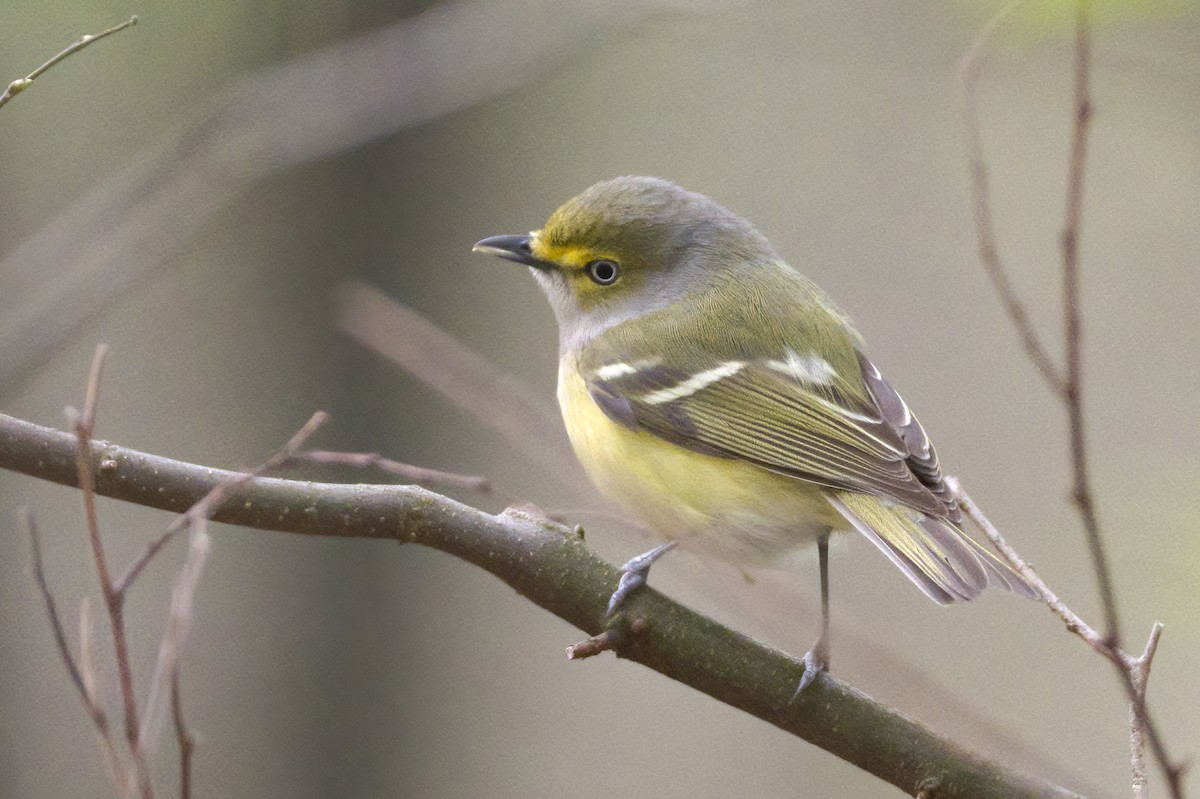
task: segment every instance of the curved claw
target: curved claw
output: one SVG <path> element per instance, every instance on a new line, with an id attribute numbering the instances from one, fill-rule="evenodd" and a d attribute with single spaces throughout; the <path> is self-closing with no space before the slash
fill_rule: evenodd
<path id="1" fill-rule="evenodd" d="M 634 590 L 647 582 L 650 569 L 653 563 L 665 553 L 676 546 L 676 542 L 670 541 L 631 559 L 622 566 L 622 574 L 617 588 L 610 597 L 606 613 L 606 618 L 611 616 L 624 601 Z"/>
<path id="2" fill-rule="evenodd" d="M 828 671 L 829 662 L 827 646 L 825 646 L 825 641 L 822 637 L 803 657 L 805 669 L 798 686 L 789 703 L 795 702 L 801 694 L 815 679 L 819 673 Z"/>

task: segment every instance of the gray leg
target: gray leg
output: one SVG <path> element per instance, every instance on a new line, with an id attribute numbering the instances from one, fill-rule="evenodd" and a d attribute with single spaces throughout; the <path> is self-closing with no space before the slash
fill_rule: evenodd
<path id="1" fill-rule="evenodd" d="M 646 583 L 651 566 L 655 561 L 668 551 L 676 546 L 677 542 L 672 541 L 658 546 L 651 550 L 633 558 L 622 566 L 622 575 L 617 588 L 611 596 L 605 617 L 611 616 L 632 591 Z"/>
<path id="2" fill-rule="evenodd" d="M 793 697 L 793 701 L 815 678 L 819 672 L 827 671 L 830 659 L 829 629 L 830 625 L 828 563 L 828 532 L 818 537 L 818 548 L 821 595 L 821 632 L 816 642 L 804 657 L 805 670 L 798 687 Z"/>

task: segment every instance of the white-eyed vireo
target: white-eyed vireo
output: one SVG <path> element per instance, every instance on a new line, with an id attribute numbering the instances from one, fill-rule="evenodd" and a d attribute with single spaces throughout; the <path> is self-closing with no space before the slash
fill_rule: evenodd
<path id="1" fill-rule="evenodd" d="M 560 331 L 559 401 L 572 446 L 592 480 L 610 498 L 627 507 L 665 538 L 744 564 L 771 566 L 814 541 L 818 545 L 823 615 L 821 636 L 806 656 L 802 688 L 828 664 L 827 543 L 829 532 L 856 529 L 870 540 L 926 595 L 940 604 L 972 599 L 990 582 L 1033 598 L 1034 588 L 961 530 L 961 512 L 944 481 L 934 448 L 909 408 L 864 354 L 864 343 L 847 318 L 818 287 L 785 263 L 750 223 L 708 198 L 654 177 L 621 177 L 596 184 L 558 209 L 539 232 L 484 238 L 474 249 L 527 265 L 552 304 Z M 611 610 L 630 589 L 644 581 L 650 564 L 666 546 L 630 561 Z"/>

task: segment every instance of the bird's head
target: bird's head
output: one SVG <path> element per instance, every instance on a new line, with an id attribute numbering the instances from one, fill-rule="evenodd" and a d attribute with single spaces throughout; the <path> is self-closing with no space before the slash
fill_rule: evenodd
<path id="1" fill-rule="evenodd" d="M 707 197 L 687 191 L 666 180 L 649 177 L 619 177 L 595 184 L 557 209 L 542 228 L 527 235 L 494 236 L 478 242 L 473 249 L 529 266 L 552 304 L 564 342 L 588 338 L 620 322 L 654 312 L 682 298 L 701 294 L 729 279 L 736 279 L 738 271 L 778 261 L 770 245 L 748 222 Z"/>

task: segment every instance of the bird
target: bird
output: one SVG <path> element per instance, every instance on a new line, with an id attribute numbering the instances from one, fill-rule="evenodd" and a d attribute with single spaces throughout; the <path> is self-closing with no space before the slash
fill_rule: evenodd
<path id="1" fill-rule="evenodd" d="M 750 222 L 711 199 L 658 177 L 622 176 L 597 183 L 560 206 L 541 228 L 528 234 L 490 236 L 473 249 L 527 266 L 551 304 L 559 332 L 558 403 L 575 454 L 599 491 L 634 515 L 666 542 L 628 561 L 609 605 L 610 616 L 648 576 L 651 564 L 676 544 L 747 567 L 778 567 L 815 543 L 818 553 L 822 615 L 819 637 L 803 658 L 804 669 L 796 697 L 830 664 L 829 536 L 855 530 L 873 543 L 919 590 L 939 605 L 972 600 L 990 583 L 1034 599 L 1039 593 L 1027 580 L 964 532 L 963 514 L 922 424 L 867 355 L 865 343 L 848 318 L 819 287 L 786 262 Z"/>

